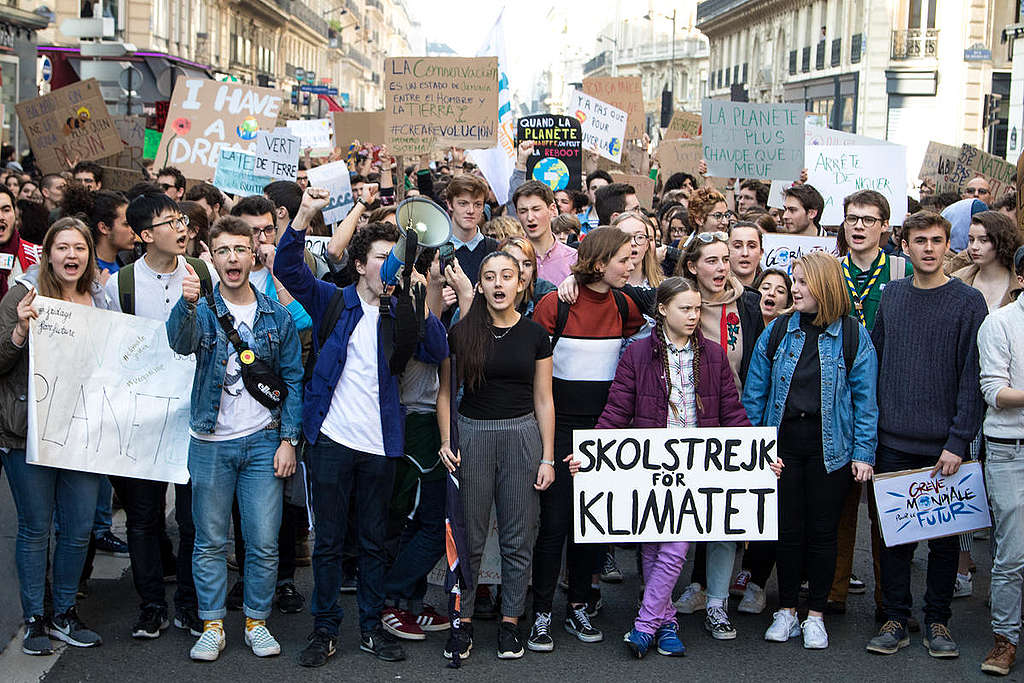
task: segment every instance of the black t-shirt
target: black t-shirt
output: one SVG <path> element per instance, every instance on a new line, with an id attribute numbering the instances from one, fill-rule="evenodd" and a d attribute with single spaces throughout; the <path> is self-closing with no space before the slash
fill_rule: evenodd
<path id="1" fill-rule="evenodd" d="M 535 368 L 535 361 L 553 356 L 550 339 L 546 329 L 523 315 L 513 327 L 504 329 L 491 327 L 491 332 L 496 336 L 485 364 L 485 379 L 474 391 L 466 389 L 459 405 L 459 413 L 468 418 L 482 420 L 508 419 L 525 415 L 533 411 L 534 406 L 533 395 Z"/>
<path id="2" fill-rule="evenodd" d="M 800 328 L 805 334 L 804 344 L 792 378 L 784 413 L 785 419 L 813 416 L 819 416 L 821 412 L 821 372 L 818 339 L 824 329 L 813 324 L 816 314 L 799 313 L 800 319 Z"/>

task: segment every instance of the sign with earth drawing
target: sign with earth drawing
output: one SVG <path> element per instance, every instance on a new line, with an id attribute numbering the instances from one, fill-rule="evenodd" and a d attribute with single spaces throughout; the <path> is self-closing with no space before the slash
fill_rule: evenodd
<path id="1" fill-rule="evenodd" d="M 574 117 L 554 114 L 539 114 L 520 118 L 517 123 L 517 142 L 534 141 L 534 150 L 527 160 L 526 173 L 527 178 L 540 181 L 550 186 L 555 191 L 566 189 L 578 191 L 582 190 L 582 138 L 580 121 Z"/>

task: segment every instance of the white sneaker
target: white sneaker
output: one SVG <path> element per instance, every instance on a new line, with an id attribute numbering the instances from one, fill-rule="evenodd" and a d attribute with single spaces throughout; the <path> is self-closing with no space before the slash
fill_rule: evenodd
<path id="1" fill-rule="evenodd" d="M 823 623 L 823 619 L 819 617 L 809 617 L 802 623 L 803 639 L 803 644 L 805 649 L 826 649 L 828 646 L 828 636 Z"/>
<path id="2" fill-rule="evenodd" d="M 753 614 L 759 614 L 763 612 L 766 606 L 766 597 L 764 589 L 752 582 L 748 582 L 742 598 L 737 608 L 739 612 Z"/>
<path id="3" fill-rule="evenodd" d="M 973 577 L 969 574 L 966 576 L 957 573 L 953 596 L 955 598 L 970 597 L 973 593 Z"/>
<path id="4" fill-rule="evenodd" d="M 217 628 L 206 628 L 190 650 L 190 659 L 200 661 L 214 661 L 218 659 L 220 653 L 225 647 L 226 640 L 223 629 Z"/>
<path id="5" fill-rule="evenodd" d="M 672 604 L 678 612 L 684 614 L 692 614 L 698 611 L 705 609 L 706 603 L 706 594 L 697 583 L 691 583 L 684 591 L 680 598 Z"/>
<path id="6" fill-rule="evenodd" d="M 245 641 L 246 645 L 250 646 L 254 654 L 259 657 L 265 657 L 279 655 L 281 650 L 280 645 L 268 630 L 264 623 L 258 623 L 251 628 L 245 629 Z"/>
<path id="7" fill-rule="evenodd" d="M 801 628 L 796 615 L 786 610 L 780 610 L 774 613 L 772 623 L 765 633 L 765 640 L 775 642 L 785 642 L 789 639 L 801 635 Z"/>

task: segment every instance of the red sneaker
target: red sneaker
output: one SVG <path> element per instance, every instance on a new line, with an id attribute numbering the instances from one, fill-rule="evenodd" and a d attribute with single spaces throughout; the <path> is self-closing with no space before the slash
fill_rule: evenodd
<path id="1" fill-rule="evenodd" d="M 449 630 L 450 623 L 447 617 L 440 614 L 430 605 L 424 605 L 422 612 L 416 618 L 416 624 L 424 631 L 429 632 Z"/>
<path id="2" fill-rule="evenodd" d="M 415 617 L 406 611 L 391 607 L 387 607 L 382 611 L 381 620 L 384 628 L 387 632 L 400 639 L 413 640 L 424 640 L 427 636 L 417 623 Z"/>
<path id="3" fill-rule="evenodd" d="M 730 587 L 730 595 L 735 596 L 743 596 L 752 573 L 742 568 L 738 573 L 734 582 Z"/>

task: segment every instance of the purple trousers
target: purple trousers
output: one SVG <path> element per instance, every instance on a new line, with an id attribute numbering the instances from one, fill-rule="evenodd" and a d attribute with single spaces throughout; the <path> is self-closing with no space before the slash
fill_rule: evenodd
<path id="1" fill-rule="evenodd" d="M 641 558 L 644 576 L 646 583 L 642 603 L 633 627 L 638 631 L 655 635 L 658 628 L 675 620 L 676 611 L 672 603 L 672 593 L 684 564 L 689 546 L 689 542 L 663 542 L 661 543 L 643 543 L 641 549 Z"/>

